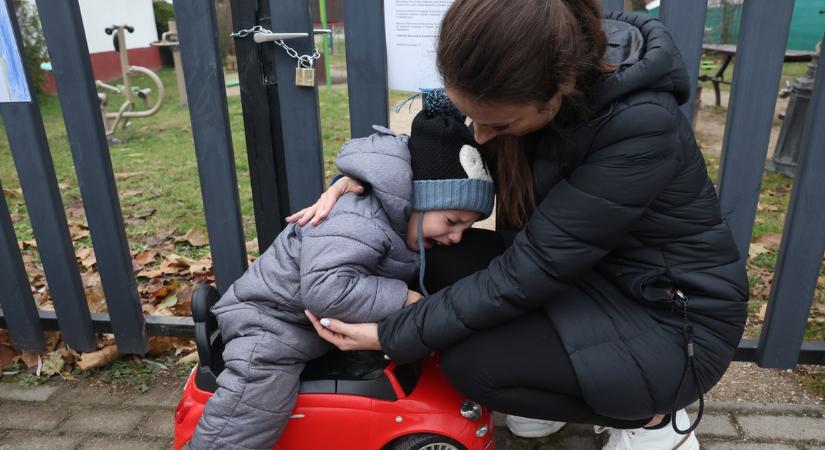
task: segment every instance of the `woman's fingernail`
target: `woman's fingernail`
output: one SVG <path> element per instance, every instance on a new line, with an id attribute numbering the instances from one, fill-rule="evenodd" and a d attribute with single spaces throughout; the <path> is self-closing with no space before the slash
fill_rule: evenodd
<path id="1" fill-rule="evenodd" d="M 322 326 L 327 327 L 330 325 L 330 320 L 326 318 L 322 318 L 321 320 L 320 318 L 320 322 Z"/>
<path id="2" fill-rule="evenodd" d="M 309 317 L 309 310 L 305 309 L 304 312 L 307 317 Z"/>

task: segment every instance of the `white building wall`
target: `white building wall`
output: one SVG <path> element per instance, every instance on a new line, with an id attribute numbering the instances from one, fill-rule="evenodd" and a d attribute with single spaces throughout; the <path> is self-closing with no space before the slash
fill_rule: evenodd
<path id="1" fill-rule="evenodd" d="M 152 4 L 152 0 L 79 0 L 79 4 L 87 42 L 90 53 L 114 51 L 112 36 L 106 34 L 104 29 L 115 24 L 126 24 L 135 28 L 134 33 L 126 33 L 127 49 L 149 47 L 151 42 L 158 40 Z M 33 5 L 36 0 L 26 0 Z"/>
<path id="2" fill-rule="evenodd" d="M 126 33 L 126 45 L 128 49 L 149 47 L 151 42 L 158 40 L 152 4 L 152 0 L 79 0 L 79 4 L 90 54 L 107 51 L 114 51 L 112 36 L 106 34 L 104 29 L 115 24 L 125 24 L 134 27 L 134 33 Z"/>

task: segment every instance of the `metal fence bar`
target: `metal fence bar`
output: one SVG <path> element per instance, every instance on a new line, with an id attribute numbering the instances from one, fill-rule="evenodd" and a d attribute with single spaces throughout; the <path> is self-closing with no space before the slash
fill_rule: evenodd
<path id="1" fill-rule="evenodd" d="M 795 366 L 812 304 L 825 250 L 825 206 L 825 178 L 822 174 L 825 170 L 825 129 L 822 125 L 825 117 L 825 70 L 819 70 L 816 75 L 801 143 L 798 165 L 785 223 L 759 346 L 759 365 L 763 367 L 790 368 Z"/>
<path id="2" fill-rule="evenodd" d="M 31 89 L 32 101 L 23 103 L 0 103 L 0 110 L 19 177 L 30 220 L 38 246 L 39 253 L 48 282 L 54 306 L 58 310 L 64 341 L 73 348 L 80 351 L 90 351 L 97 348 L 97 340 L 91 326 L 91 321 L 82 282 L 76 260 L 52 161 L 35 92 Z M 25 54 L 15 15 L 11 14 L 12 27 L 15 34 L 20 54 Z M 23 66 L 28 85 L 32 86 L 28 67 Z M 14 11 L 9 5 L 8 10 Z"/>
<path id="3" fill-rule="evenodd" d="M 793 353 L 799 357 L 795 360 L 797 364 L 802 364 L 825 365 L 825 341 L 803 341 L 801 344 L 801 349 L 795 349 Z M 758 339 L 743 339 L 740 343 L 735 354 L 734 359 L 738 361 L 759 362 L 760 358 L 760 348 Z"/>
<path id="4" fill-rule="evenodd" d="M 743 4 L 741 30 L 738 40 L 736 62 L 732 83 L 720 164 L 718 187 L 722 214 L 732 230 L 743 265 L 747 259 L 774 112 L 794 0 L 749 0 Z"/>
<path id="5" fill-rule="evenodd" d="M 202 195 L 217 286 L 222 293 L 243 273 L 247 266 L 233 149 L 229 122 L 222 61 L 219 55 L 216 18 L 213 1 L 176 1 L 174 5 L 180 44 L 180 49 L 189 101 L 189 109 L 197 158 Z"/>
<path id="6" fill-rule="evenodd" d="M 623 11 L 624 7 L 624 0 L 602 0 L 602 7 L 604 12 L 613 11 Z"/>
<path id="7" fill-rule="evenodd" d="M 31 292 L 28 277 L 22 259 L 6 201 L 0 185 L 0 282 L 4 288 L 4 293 L 0 297 L 0 313 L 9 317 L 11 324 L 0 324 L 8 329 L 13 343 L 16 348 L 23 349 L 40 350 L 45 347 L 45 342 L 38 318 L 38 312 Z"/>
<path id="8" fill-rule="evenodd" d="M 281 133 L 279 103 L 276 77 L 272 60 L 275 47 L 271 45 L 259 46 L 250 37 L 237 39 L 234 43 L 237 59 L 246 142 L 258 245 L 262 252 L 267 248 L 282 229 L 289 211 L 284 208 L 287 204 L 285 178 L 278 175 L 277 155 L 283 155 L 283 145 Z M 259 23 L 269 29 L 269 0 L 231 0 L 231 6 L 234 31 L 251 28 Z"/>
<path id="9" fill-rule="evenodd" d="M 153 336 L 194 337 L 194 323 L 191 316 L 146 316 L 146 325 L 148 333 Z M 35 319 L 39 315 L 38 327 L 42 326 L 42 330 L 53 331 L 57 331 L 61 329 L 58 323 L 58 318 L 54 311 L 42 310 L 35 312 Z M 112 333 L 113 331 L 110 315 L 106 313 L 91 313 L 91 323 L 93 328 L 96 333 Z M 14 322 L 14 318 L 0 310 L 0 328 L 8 326 L 8 322 Z"/>
<path id="10" fill-rule="evenodd" d="M 683 58 L 689 75 L 691 94 L 689 100 L 680 108 L 685 116 L 692 121 L 695 113 L 695 101 L 697 81 L 698 80 L 707 5 L 707 0 L 662 0 L 661 5 L 660 16 L 672 34 L 677 47 Z"/>
<path id="11" fill-rule="evenodd" d="M 372 124 L 389 125 L 388 84 L 386 44 L 384 20 L 384 7 L 383 0 L 344 1 L 343 7 L 347 33 L 346 52 L 351 134 L 352 138 L 368 136 L 373 133 Z"/>
<path id="12" fill-rule="evenodd" d="M 91 321 L 82 282 L 63 207 L 38 105 L 35 99 L 32 103 L 0 104 L 0 108 L 25 199 L 31 223 L 55 308 L 59 314 L 64 341 L 73 348 L 80 351 L 91 351 L 97 349 L 97 338 L 91 327 Z"/>
<path id="13" fill-rule="evenodd" d="M 295 74 L 298 60 L 289 57 L 283 49 L 277 48 L 275 54 L 275 67 L 277 76 L 281 123 L 283 135 L 284 159 L 288 190 L 288 210 L 294 211 L 314 203 L 323 192 L 323 164 L 322 145 L 317 91 L 317 87 L 300 87 L 295 85 Z M 306 0 L 270 0 L 270 10 L 272 14 L 272 31 L 277 33 L 300 32 L 308 33 L 309 37 L 287 40 L 287 45 L 296 50 L 299 55 L 312 54 L 314 46 L 309 6 Z M 274 45 L 269 42 L 261 45 Z"/>
<path id="14" fill-rule="evenodd" d="M 118 350 L 123 353 L 144 353 L 149 349 L 143 315 L 140 305 L 130 252 L 126 238 L 109 152 L 99 108 L 99 104 L 79 7 L 77 1 L 59 1 L 37 0 L 38 11 L 49 51 L 63 111 L 64 120 L 75 163 L 75 167 L 106 300 L 113 324 Z"/>

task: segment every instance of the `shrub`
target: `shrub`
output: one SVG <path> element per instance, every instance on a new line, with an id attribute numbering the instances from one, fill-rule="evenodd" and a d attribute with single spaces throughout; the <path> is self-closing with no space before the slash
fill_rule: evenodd
<path id="1" fill-rule="evenodd" d="M 175 19 L 173 5 L 163 0 L 153 0 L 153 7 L 157 33 L 159 41 L 161 39 L 163 33 L 169 31 L 168 21 Z M 167 47 L 161 47 L 159 49 L 161 60 L 163 65 L 169 67 L 173 67 L 173 60 L 171 50 Z"/>
<path id="2" fill-rule="evenodd" d="M 45 72 L 40 68 L 40 64 L 47 59 L 47 50 L 37 11 L 34 5 L 24 0 L 12 0 L 12 4 L 17 18 L 22 38 L 25 53 L 24 58 L 29 70 L 32 84 L 30 88 L 34 91 L 40 92 L 45 78 Z"/>

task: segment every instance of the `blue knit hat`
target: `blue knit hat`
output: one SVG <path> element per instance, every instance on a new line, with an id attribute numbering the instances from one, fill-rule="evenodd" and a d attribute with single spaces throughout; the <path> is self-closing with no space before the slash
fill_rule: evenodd
<path id="1" fill-rule="evenodd" d="M 464 123 L 465 118 L 455 106 L 451 103 L 442 89 L 436 89 L 426 94 L 422 111 L 417 114 L 413 121 L 409 143 L 413 176 L 412 209 L 420 211 L 454 209 L 478 212 L 484 219 L 491 214 L 494 201 L 494 186 L 474 139 L 472 132 Z"/>

